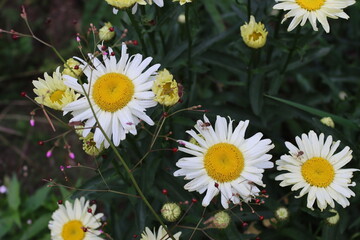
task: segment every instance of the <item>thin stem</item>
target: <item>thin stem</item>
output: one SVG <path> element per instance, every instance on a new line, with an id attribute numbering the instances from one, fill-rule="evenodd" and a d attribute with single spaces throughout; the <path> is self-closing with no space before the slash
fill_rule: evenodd
<path id="1" fill-rule="evenodd" d="M 190 4 L 186 4 L 185 7 L 185 13 L 186 29 L 188 41 L 188 58 L 187 62 L 188 74 L 188 78 L 190 81 L 191 72 L 191 68 L 192 62 L 191 64 L 192 48 L 192 39 L 190 25 L 190 15 L 189 17 Z"/>
<path id="2" fill-rule="evenodd" d="M 248 0 L 247 9 L 248 19 L 250 19 L 251 13 L 251 1 L 253 0 Z"/>
<path id="3" fill-rule="evenodd" d="M 280 73 L 281 74 L 285 73 L 286 69 L 287 71 L 288 64 L 289 64 L 293 54 L 296 48 L 299 36 L 301 31 L 301 27 L 298 27 L 297 31 L 296 32 L 295 41 L 294 41 L 292 46 L 288 54 L 287 58 L 283 67 Z"/>
<path id="4" fill-rule="evenodd" d="M 143 36 L 143 34 L 141 32 L 140 26 L 138 22 L 134 16 L 131 12 L 131 10 L 126 10 L 127 13 L 132 24 L 136 31 L 140 41 L 142 49 L 143 50 L 145 55 L 148 56 L 148 53 Z"/>

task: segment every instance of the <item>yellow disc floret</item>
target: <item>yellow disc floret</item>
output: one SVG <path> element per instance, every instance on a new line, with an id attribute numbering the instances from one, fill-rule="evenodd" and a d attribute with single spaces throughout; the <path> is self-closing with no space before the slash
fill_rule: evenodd
<path id="1" fill-rule="evenodd" d="M 132 99 L 134 95 L 134 85 L 130 79 L 126 76 L 122 74 L 118 73 L 107 73 L 98 78 L 95 83 L 93 87 L 93 91 L 92 96 L 95 102 L 100 108 L 101 110 L 109 112 L 115 112 L 120 109 L 126 106 Z"/>
<path id="2" fill-rule="evenodd" d="M 62 90 L 57 90 L 55 91 L 50 95 L 50 99 L 52 102 L 56 102 L 61 103 L 61 100 L 64 94 L 64 91 Z"/>
<path id="3" fill-rule="evenodd" d="M 296 3 L 301 6 L 301 8 L 305 9 L 309 11 L 315 11 L 321 9 L 321 7 L 325 4 L 326 0 L 296 0 Z"/>
<path id="4" fill-rule="evenodd" d="M 314 157 L 310 159 L 309 159 L 302 165 L 301 169 L 301 173 L 306 182 L 310 184 L 311 186 L 322 187 L 326 187 L 330 185 L 333 181 L 335 174 L 334 168 L 333 167 L 330 163 L 330 162 L 323 158 L 319 157 Z"/>
<path id="5" fill-rule="evenodd" d="M 266 42 L 268 32 L 266 31 L 265 26 L 261 22 L 257 23 L 256 22 L 254 16 L 250 16 L 250 21 L 249 23 L 245 23 L 244 25 L 240 27 L 241 35 L 243 39 L 243 40 L 248 47 L 255 48 L 260 48 L 264 46 Z"/>
<path id="6" fill-rule="evenodd" d="M 61 235 L 64 240 L 83 240 L 85 236 L 85 234 L 83 230 L 83 225 L 81 221 L 77 220 L 72 220 L 63 225 L 62 231 Z"/>
<path id="7" fill-rule="evenodd" d="M 60 71 L 60 67 L 58 67 L 54 73 L 50 76 L 46 73 L 44 73 L 44 79 L 38 78 L 39 79 L 32 82 L 35 87 L 33 92 L 38 96 L 34 98 L 36 102 L 43 105 L 56 110 L 62 110 L 63 107 L 72 102 L 76 100 L 80 95 L 75 93 L 74 91 L 64 84 L 63 77 Z"/>
<path id="8" fill-rule="evenodd" d="M 204 165 L 207 172 L 209 176 L 215 180 L 220 183 L 233 181 L 239 177 L 244 168 L 244 158 L 242 153 L 237 147 L 232 144 L 226 143 L 219 143 L 210 147 L 207 151 L 204 157 Z"/>

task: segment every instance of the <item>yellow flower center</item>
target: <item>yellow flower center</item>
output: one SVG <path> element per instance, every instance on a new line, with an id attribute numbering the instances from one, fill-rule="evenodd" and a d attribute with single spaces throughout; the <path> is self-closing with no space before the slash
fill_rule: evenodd
<path id="1" fill-rule="evenodd" d="M 60 90 L 57 90 L 50 95 L 50 100 L 55 103 L 56 102 L 61 103 L 61 100 L 64 94 L 64 91 Z"/>
<path id="2" fill-rule="evenodd" d="M 126 106 L 131 100 L 134 94 L 134 85 L 130 79 L 126 76 L 122 74 L 116 73 L 107 73 L 98 78 L 95 83 L 93 87 L 93 98 L 96 104 L 103 110 L 109 112 L 115 112 L 120 109 Z"/>
<path id="3" fill-rule="evenodd" d="M 64 240 L 82 240 L 85 238 L 85 234 L 82 228 L 83 227 L 82 222 L 81 222 L 77 220 L 73 220 L 68 222 L 63 226 L 61 235 L 63 239 Z"/>
<path id="4" fill-rule="evenodd" d="M 296 0 L 296 3 L 301 6 L 301 8 L 305 9 L 309 11 L 313 11 L 321 9 L 321 7 L 325 4 L 326 0 Z"/>
<path id="5" fill-rule="evenodd" d="M 226 143 L 219 143 L 210 147 L 207 151 L 204 157 L 204 165 L 208 175 L 215 180 L 220 183 L 233 181 L 238 178 L 243 170 L 244 166 L 244 158 L 241 152 L 237 147 L 232 144 Z"/>
<path id="6" fill-rule="evenodd" d="M 166 83 L 165 83 L 162 88 L 161 96 L 168 95 L 173 95 L 174 93 L 174 89 L 171 87 L 172 83 L 170 82 Z"/>
<path id="7" fill-rule="evenodd" d="M 257 32 L 254 31 L 251 35 L 250 33 L 250 37 L 249 35 L 250 39 L 252 39 L 254 41 L 258 40 L 262 35 L 261 33 Z"/>
<path id="8" fill-rule="evenodd" d="M 309 159 L 302 165 L 301 170 L 302 175 L 304 178 L 310 185 L 318 187 L 326 187 L 330 185 L 333 181 L 335 174 L 335 172 L 333 166 L 326 159 L 319 157 L 314 157 L 310 159 Z"/>

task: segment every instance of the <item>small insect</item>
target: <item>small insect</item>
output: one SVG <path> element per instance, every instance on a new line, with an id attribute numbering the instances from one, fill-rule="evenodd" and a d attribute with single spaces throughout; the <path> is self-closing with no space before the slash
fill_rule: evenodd
<path id="1" fill-rule="evenodd" d="M 295 156 L 298 158 L 302 156 L 304 153 L 303 151 L 299 151 Z"/>
<path id="2" fill-rule="evenodd" d="M 201 123 L 200 126 L 201 126 L 203 130 L 212 125 L 208 122 L 203 122 L 205 123 Z"/>

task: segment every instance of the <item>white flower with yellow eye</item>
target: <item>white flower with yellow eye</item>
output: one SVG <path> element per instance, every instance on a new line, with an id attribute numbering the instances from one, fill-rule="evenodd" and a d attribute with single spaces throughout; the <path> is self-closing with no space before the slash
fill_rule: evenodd
<path id="1" fill-rule="evenodd" d="M 270 139 L 262 139 L 263 133 L 258 133 L 245 140 L 245 131 L 250 121 L 241 121 L 233 131 L 232 120 L 230 119 L 228 124 L 225 118 L 217 116 L 214 129 L 206 116 L 204 114 L 204 121 L 198 120 L 195 128 L 198 132 L 191 130 L 186 132 L 200 145 L 196 145 L 186 141 L 179 141 L 185 147 L 179 147 L 179 150 L 188 154 L 193 155 L 192 157 L 184 157 L 178 160 L 176 164 L 180 169 L 174 172 L 174 176 L 185 176 L 185 180 L 192 180 L 183 187 L 189 191 L 197 191 L 201 194 L 207 191 L 202 203 L 204 207 L 208 206 L 211 200 L 220 193 L 222 206 L 227 210 L 230 201 L 235 204 L 239 204 L 241 200 L 248 201 L 259 194 L 260 191 L 256 185 L 265 186 L 262 180 L 264 169 L 272 168 L 274 164 L 270 160 L 272 156 L 266 153 L 274 147 Z"/>
<path id="2" fill-rule="evenodd" d="M 96 209 L 96 205 L 94 204 L 90 206 L 88 201 L 85 202 L 85 198 L 83 197 L 75 200 L 73 204 L 68 201 L 65 202 L 65 204 L 59 204 L 59 209 L 54 212 L 48 226 L 51 232 L 51 240 L 102 240 L 103 238 L 99 237 L 101 231 L 97 229 L 102 225 L 100 220 L 103 215 L 102 213 L 95 214 Z"/>
<path id="3" fill-rule="evenodd" d="M 282 21 L 282 23 L 289 18 L 293 17 L 293 18 L 287 30 L 291 31 L 300 24 L 302 27 L 308 20 L 312 26 L 314 31 L 318 31 L 317 25 L 317 21 L 319 21 L 326 32 L 330 32 L 330 27 L 327 18 L 331 18 L 335 19 L 340 18 L 347 19 L 350 17 L 342 10 L 356 2 L 353 0 L 276 0 L 277 4 L 273 6 L 274 9 L 285 10 L 285 11 L 290 10 L 289 12 L 285 14 L 284 18 Z"/>
<path id="4" fill-rule="evenodd" d="M 119 145 L 121 140 L 125 139 L 127 133 L 137 134 L 136 126 L 141 120 L 150 125 L 154 124 L 151 118 L 145 113 L 146 109 L 158 105 L 154 98 L 154 94 L 151 90 L 155 77 L 156 72 L 161 65 L 158 64 L 148 67 L 153 58 L 149 57 L 144 60 L 142 54 L 137 54 L 130 57 L 127 51 L 127 47 L 123 43 L 120 60 L 117 61 L 115 54 L 110 47 L 107 54 L 103 53 L 103 62 L 91 54 L 89 54 L 90 64 L 81 59 L 77 58 L 82 64 L 80 66 L 87 78 L 87 82 L 81 86 L 77 81 L 77 79 L 70 76 L 63 76 L 66 79 L 65 84 L 82 94 L 85 95 L 84 90 L 88 94 L 97 118 L 106 135 L 111 138 L 115 146 Z M 85 96 L 64 107 L 64 114 L 71 112 L 73 117 L 69 122 L 85 121 L 85 126 L 82 134 L 85 138 L 90 132 L 92 127 L 96 126 L 93 139 L 98 149 L 103 142 L 106 149 L 110 144 L 97 126 L 96 121 L 87 99 Z"/>
<path id="5" fill-rule="evenodd" d="M 277 169 L 287 171 L 277 176 L 275 180 L 281 181 L 280 186 L 283 187 L 293 185 L 291 189 L 293 191 L 301 190 L 297 198 L 299 198 L 307 194 L 307 207 L 312 209 L 316 199 L 317 205 L 322 212 L 329 204 L 333 209 L 335 206 L 334 201 L 338 202 L 344 208 L 350 204 L 347 198 L 356 195 L 353 191 L 349 189 L 349 186 L 355 186 L 356 182 L 350 182 L 354 171 L 360 171 L 357 169 L 343 169 L 341 168 L 352 160 L 352 151 L 347 146 L 340 152 L 334 154 L 339 146 L 340 141 L 334 142 L 332 136 L 328 136 L 325 141 L 324 134 L 317 135 L 314 131 L 310 131 L 308 135 L 304 134 L 300 137 L 295 138 L 297 146 L 295 146 L 289 142 L 284 142 L 289 151 L 290 155 L 282 155 L 280 160 L 276 160 Z"/>

